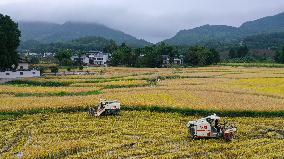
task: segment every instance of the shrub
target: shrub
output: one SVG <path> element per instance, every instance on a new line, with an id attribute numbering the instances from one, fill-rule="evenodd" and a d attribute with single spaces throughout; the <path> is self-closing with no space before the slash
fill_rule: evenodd
<path id="1" fill-rule="evenodd" d="M 51 67 L 50 69 L 52 73 L 56 73 L 54 74 L 58 73 L 59 70 L 58 67 Z"/>
<path id="2" fill-rule="evenodd" d="M 72 83 L 62 82 L 56 82 L 52 81 L 44 82 L 35 81 L 21 80 L 13 80 L 15 81 L 11 81 L 6 84 L 18 85 L 22 85 L 35 86 L 53 87 L 69 86 Z"/>

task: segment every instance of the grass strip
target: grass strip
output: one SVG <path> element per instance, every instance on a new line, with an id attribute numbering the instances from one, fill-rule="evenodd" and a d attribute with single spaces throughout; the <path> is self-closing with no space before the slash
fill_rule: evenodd
<path id="1" fill-rule="evenodd" d="M 178 113 L 187 116 L 199 115 L 204 116 L 211 115 L 215 113 L 219 115 L 220 116 L 241 117 L 283 117 L 284 115 L 284 111 L 270 111 L 272 112 L 264 111 L 260 111 L 242 110 L 238 111 L 228 110 L 204 110 L 200 109 L 182 108 L 165 107 L 159 106 L 122 106 L 122 110 L 133 111 L 149 111 L 153 112 L 170 113 Z"/>
<path id="2" fill-rule="evenodd" d="M 227 110 L 223 111 L 217 110 L 202 110 L 198 109 L 182 108 L 165 107 L 157 106 L 122 106 L 121 109 L 123 111 L 148 111 L 152 112 L 169 113 L 178 113 L 185 116 L 206 116 L 211 115 L 215 113 L 219 116 L 236 117 L 284 117 L 284 111 L 270 111 L 272 112 L 264 111 L 251 111 L 247 110 L 241 111 L 235 111 Z M 86 112 L 87 114 L 88 108 L 89 107 L 75 107 L 69 108 L 71 107 L 67 108 L 59 108 L 55 109 L 51 108 L 41 109 L 23 110 L 15 111 L 0 112 L 0 120 L 9 120 L 14 119 L 20 117 L 24 115 L 43 114 L 54 113 L 67 113 L 82 112 Z"/>
<path id="3" fill-rule="evenodd" d="M 134 84 L 132 85 L 109 85 L 103 86 L 103 89 L 109 89 L 124 88 L 131 88 L 140 87 L 144 87 L 151 86 L 151 84 Z"/>
<path id="4" fill-rule="evenodd" d="M 11 85 L 26 86 L 34 86 L 49 87 L 57 87 L 68 86 L 73 83 L 69 82 L 59 82 L 51 81 L 43 82 L 37 81 L 21 80 L 15 80 L 13 81 L 12 81 L 5 83 Z"/>
<path id="5" fill-rule="evenodd" d="M 283 64 L 273 63 L 221 63 L 217 65 L 221 66 L 225 66 L 240 67 L 260 67 L 275 68 L 284 68 L 284 65 Z"/>
<path id="6" fill-rule="evenodd" d="M 47 94 L 43 93 L 19 93 L 15 94 L 15 97 L 29 97 L 33 96 L 38 97 L 55 96 L 80 96 L 95 95 L 101 94 L 104 93 L 100 90 L 95 90 L 97 91 L 81 92 L 77 92 L 73 93 L 67 92 L 51 93 L 45 93 Z"/>

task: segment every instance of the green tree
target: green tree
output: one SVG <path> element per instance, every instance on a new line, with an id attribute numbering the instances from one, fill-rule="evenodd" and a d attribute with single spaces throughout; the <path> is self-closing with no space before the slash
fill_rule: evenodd
<path id="1" fill-rule="evenodd" d="M 103 51 L 107 53 L 111 53 L 109 54 L 114 53 L 114 50 L 115 52 L 118 48 L 118 47 L 115 41 L 114 40 L 110 40 L 109 45 L 106 46 Z"/>
<path id="2" fill-rule="evenodd" d="M 72 59 L 71 61 L 72 51 L 70 50 L 60 50 L 56 53 L 55 58 L 58 59 L 60 65 L 63 66 L 68 66 L 72 65 Z"/>
<path id="3" fill-rule="evenodd" d="M 9 16 L 0 14 L 0 70 L 5 70 L 13 67 L 11 66 L 13 65 L 17 66 L 18 64 L 18 56 L 17 51 L 16 51 L 20 43 L 19 37 L 20 39 L 21 34 L 18 28 L 18 24 L 15 23 Z"/>
<path id="4" fill-rule="evenodd" d="M 216 64 L 220 62 L 220 56 L 219 52 L 214 49 L 210 49 L 210 50 L 212 54 L 212 64 Z"/>
<path id="5" fill-rule="evenodd" d="M 284 63 L 284 46 L 281 51 L 277 51 L 274 58 L 276 62 L 280 63 Z"/>
<path id="6" fill-rule="evenodd" d="M 31 57 L 29 61 L 30 61 L 31 64 L 38 64 L 40 61 L 41 60 L 37 57 L 33 57 L 35 56 Z"/>
<path id="7" fill-rule="evenodd" d="M 235 48 L 231 48 L 229 52 L 229 55 L 228 55 L 230 59 L 236 58 L 237 56 L 237 54 Z"/>
<path id="8" fill-rule="evenodd" d="M 122 54 L 124 54 L 120 51 L 119 50 L 115 51 L 115 52 L 111 54 L 110 63 L 111 66 L 117 66 L 121 64 L 122 58 Z"/>
<path id="9" fill-rule="evenodd" d="M 248 56 L 249 54 L 249 49 L 245 44 L 244 46 L 240 46 L 236 47 L 230 49 L 229 53 L 229 57 L 230 59 L 239 58 L 243 58 Z"/>
<path id="10" fill-rule="evenodd" d="M 194 47 L 190 47 L 186 55 L 184 60 L 185 64 L 192 66 L 202 66 L 214 64 L 218 63 L 220 61 L 220 57 L 218 52 L 216 50 L 212 49 L 210 49 L 210 50 L 204 47 L 196 46 Z"/>
<path id="11" fill-rule="evenodd" d="M 50 68 L 51 69 L 51 73 L 55 73 L 54 74 L 58 73 L 59 70 L 58 67 L 55 66 Z"/>
<path id="12" fill-rule="evenodd" d="M 237 57 L 240 58 L 246 57 L 249 53 L 249 50 L 247 46 L 246 45 L 244 46 L 240 46 L 237 51 Z"/>
<path id="13" fill-rule="evenodd" d="M 73 63 L 77 66 L 83 66 L 83 61 L 81 59 L 83 55 L 83 52 L 81 51 L 76 51 L 76 53 L 74 53 L 78 56 L 78 60 L 77 60 Z M 71 56 L 70 57 L 71 59 Z"/>
<path id="14" fill-rule="evenodd" d="M 192 47 L 190 48 L 189 49 L 187 53 L 186 52 L 185 58 L 184 60 L 185 64 L 192 66 L 196 66 L 199 65 L 199 61 L 200 61 L 198 54 L 199 48 L 197 47 Z"/>
<path id="15" fill-rule="evenodd" d="M 147 67 L 156 68 L 156 67 L 158 68 L 162 67 L 163 61 L 163 56 L 162 58 L 163 53 L 164 49 L 163 51 L 163 46 L 158 46 L 152 45 L 154 46 L 146 46 L 143 50 L 143 54 L 142 52 L 143 56 L 142 61 L 143 66 Z"/>
<path id="16" fill-rule="evenodd" d="M 131 62 L 131 58 L 132 54 L 131 56 L 132 49 L 124 43 L 122 43 L 122 44 L 119 48 L 119 49 L 122 53 L 122 58 L 121 65 L 130 66 L 131 66 L 132 60 Z"/>
<path id="17" fill-rule="evenodd" d="M 122 43 L 121 46 L 119 46 L 117 50 L 116 50 L 111 54 L 111 58 L 110 62 L 112 66 L 117 66 L 121 65 L 128 66 L 132 66 L 133 64 L 132 53 L 132 49 L 124 43 Z"/>

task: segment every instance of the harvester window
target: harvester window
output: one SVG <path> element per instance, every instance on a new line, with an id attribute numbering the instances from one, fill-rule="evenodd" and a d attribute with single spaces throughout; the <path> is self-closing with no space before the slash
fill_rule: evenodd
<path id="1" fill-rule="evenodd" d="M 218 119 L 216 120 L 215 121 L 215 128 L 216 128 L 219 133 L 221 129 L 221 127 Z"/>

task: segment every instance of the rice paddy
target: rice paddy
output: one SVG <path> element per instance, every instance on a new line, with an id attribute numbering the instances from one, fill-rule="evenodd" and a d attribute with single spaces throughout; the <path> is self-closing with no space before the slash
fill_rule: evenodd
<path id="1" fill-rule="evenodd" d="M 284 158 L 284 152 L 284 90 L 284 70 L 280 68 L 254 68 L 221 66 L 219 67 L 146 69 L 148 68 L 87 68 L 91 75 L 75 75 L 57 76 L 49 75 L 38 78 L 17 80 L 0 86 L 0 158 L 42 158 Z M 229 143 L 222 140 L 193 140 L 188 137 L 186 126 L 187 122 L 212 113 L 219 114 L 229 121 L 237 124 L 238 130 L 236 139 Z M 100 99 L 120 100 L 122 107 L 122 113 L 118 116 L 96 118 L 88 116 L 86 112 L 88 108 L 96 105 Z"/>

